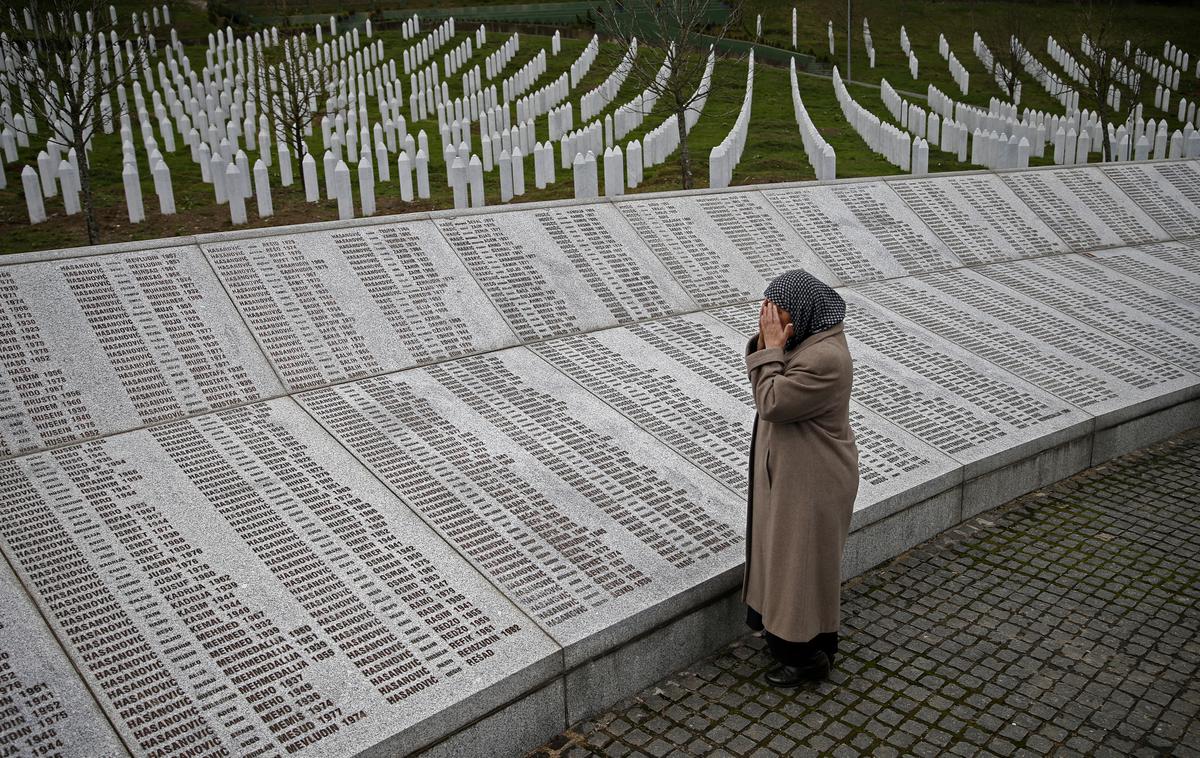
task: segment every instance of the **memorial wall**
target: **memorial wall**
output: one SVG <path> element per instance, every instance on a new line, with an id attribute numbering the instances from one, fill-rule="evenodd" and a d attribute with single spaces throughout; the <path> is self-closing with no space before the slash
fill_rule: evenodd
<path id="1" fill-rule="evenodd" d="M 743 362 L 766 281 L 799 266 L 841 288 L 855 373 L 851 409 L 862 473 L 845 573 L 854 574 L 973 514 L 1106 458 L 1200 424 L 1200 161 L 1189 160 L 708 191 L 443 213 L 208 236 L 116 251 L 65 250 L 0 259 L 0 755 L 332 755 L 460 752 L 471 744 L 515 753 L 641 686 L 739 628 L 732 605 L 741 582 L 749 437 L 755 410 Z"/>

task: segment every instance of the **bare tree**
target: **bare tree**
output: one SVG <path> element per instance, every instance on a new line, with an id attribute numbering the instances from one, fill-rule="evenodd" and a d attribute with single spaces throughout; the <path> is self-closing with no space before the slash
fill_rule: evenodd
<path id="1" fill-rule="evenodd" d="M 119 24 L 113 20 L 107 5 L 98 0 L 31 0 L 26 9 L 9 8 L 0 23 L 4 38 L 4 66 L 0 73 L 0 96 L 9 102 L 14 112 L 22 110 L 26 134 L 37 141 L 37 122 L 47 126 L 47 142 L 76 152 L 81 203 L 90 245 L 100 240 L 92 194 L 88 146 L 103 121 L 115 118 L 113 96 L 125 103 L 125 85 L 142 76 L 150 77 L 147 40 L 140 34 L 121 43 Z"/>
<path id="2" fill-rule="evenodd" d="M 669 105 L 677 123 L 680 141 L 679 156 L 682 189 L 693 188 L 693 174 L 688 139 L 687 116 L 690 111 L 698 111 L 707 98 L 712 86 L 704 80 L 710 49 L 724 39 L 741 17 L 743 0 L 727 4 L 706 0 L 608 0 L 599 13 L 598 27 L 602 35 L 614 41 L 622 49 L 614 57 L 620 58 L 636 38 L 640 46 L 666 51 L 665 66 L 653 55 L 640 54 L 631 60 L 627 80 Z M 660 67 L 665 70 L 665 76 L 659 76 Z"/>
<path id="3" fill-rule="evenodd" d="M 299 34 L 282 40 L 280 45 L 262 49 L 259 66 L 266 76 L 261 82 L 268 89 L 260 95 L 277 128 L 285 137 L 296 160 L 301 160 L 305 153 L 305 136 L 311 133 L 313 121 L 317 116 L 336 72 L 331 66 L 317 66 L 304 34 Z"/>
<path id="4" fill-rule="evenodd" d="M 1084 60 L 1088 61 L 1087 71 L 1079 85 L 1081 108 L 1090 108 L 1098 117 L 1101 124 L 1104 161 L 1112 160 L 1114 148 L 1107 128 L 1108 124 L 1123 125 L 1131 123 L 1136 114 L 1137 105 L 1141 102 L 1146 75 L 1139 71 L 1138 57 L 1141 52 L 1136 40 L 1129 40 L 1131 4 L 1117 0 L 1080 0 L 1079 38 Z"/>

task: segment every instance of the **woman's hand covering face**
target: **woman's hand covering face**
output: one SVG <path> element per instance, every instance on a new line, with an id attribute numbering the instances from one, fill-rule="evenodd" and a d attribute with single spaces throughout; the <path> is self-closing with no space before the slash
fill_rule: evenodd
<path id="1" fill-rule="evenodd" d="M 786 313 L 768 299 L 764 299 L 760 308 L 759 323 L 759 332 L 763 345 L 768 348 L 777 347 L 782 349 L 793 334 L 793 327 Z"/>

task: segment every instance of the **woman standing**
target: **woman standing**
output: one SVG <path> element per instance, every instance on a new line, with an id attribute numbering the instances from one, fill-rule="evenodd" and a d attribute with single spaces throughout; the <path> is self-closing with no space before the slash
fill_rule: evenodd
<path id="1" fill-rule="evenodd" d="M 759 317 L 759 331 L 746 345 L 746 364 L 757 410 L 751 442 L 746 557 L 742 599 L 748 606 L 748 626 L 762 632 L 779 665 L 767 674 L 768 682 L 786 688 L 828 676 L 836 654 L 840 613 L 840 564 L 858 487 L 858 453 L 848 416 L 853 367 L 842 325 L 846 304 L 834 290 L 801 269 L 780 274 L 765 290 Z"/>

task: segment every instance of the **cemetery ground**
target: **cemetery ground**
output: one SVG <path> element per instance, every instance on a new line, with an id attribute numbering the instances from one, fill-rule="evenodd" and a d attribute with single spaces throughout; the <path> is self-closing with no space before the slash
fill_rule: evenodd
<path id="1" fill-rule="evenodd" d="M 562 733 L 529 756 L 816 756 L 978 755 L 991 756 L 1078 755 L 1113 756 L 1200 755 L 1200 443 L 1200 432 L 1193 431 L 1086 471 L 972 519 L 847 584 L 843 592 L 843 628 L 837 666 L 829 681 L 786 692 L 762 681 L 772 662 L 762 639 L 750 635 Z"/>
<path id="2" fill-rule="evenodd" d="M 995 49 L 997 39 L 1005 35 L 1013 6 L 1025 13 L 1020 30 L 1040 62 L 1063 74 L 1044 52 L 1047 31 L 1079 56 L 1071 22 L 1078 9 L 1070 4 L 940 3 L 922 2 L 862 2 L 854 4 L 852 80 L 869 84 L 849 86 L 853 98 L 885 121 L 892 120 L 880 97 L 878 83 L 883 77 L 912 102 L 923 104 L 929 83 L 964 102 L 982 106 L 1003 93 L 971 51 L 972 32 L 978 29 Z M 91 157 L 93 190 L 102 243 L 184 235 L 232 229 L 228 205 L 215 203 L 211 184 L 204 184 L 181 139 L 176 152 L 163 155 L 172 175 L 177 214 L 161 215 L 145 154 L 137 152 L 147 220 L 130 225 L 124 200 L 119 134 L 97 135 Z M 755 92 L 745 153 L 733 173 L 733 185 L 814 179 L 794 118 L 786 68 L 759 61 L 756 66 Z M 6 165 L 7 187 L 0 191 L 0 253 L 80 246 L 87 242 L 82 215 L 65 216 L 60 196 L 46 199 L 47 223 L 29 225 L 18 172 L 23 165 L 35 165 L 39 142 L 31 139 L 31 147 L 20 149 L 18 162 Z M 890 175 L 901 171 L 871 151 L 843 117 L 827 76 L 801 75 L 799 91 L 812 118 L 836 152 L 838 178 Z M 745 91 L 747 61 L 722 56 L 715 67 L 713 92 L 689 139 L 696 187 L 708 186 L 708 151 L 725 137 L 735 120 Z M 412 135 L 423 129 L 430 136 L 430 199 L 402 202 L 396 177 L 395 153 L 391 153 L 390 178 L 376 186 L 376 216 L 453 207 L 440 150 L 436 117 L 407 124 Z M 247 199 L 248 226 L 270 226 L 337 219 L 336 200 L 305 201 L 298 156 L 293 156 L 293 185 L 282 188 L 277 160 L 270 167 L 274 216 L 259 219 L 252 198 Z M 805 4 L 799 19 L 799 51 L 817 55 L 823 66 L 845 66 L 845 5 L 823 1 Z M 1200 29 L 1200 7 L 1139 6 L 1129 34 L 1144 33 L 1149 41 L 1178 38 L 1184 29 Z M 791 4 L 748 2 L 742 23 L 730 36 L 752 38 L 755 14 L 763 13 L 763 43 L 790 49 Z M 194 66 L 203 63 L 206 34 L 214 28 L 200 7 L 180 3 L 172 17 Z M 574 196 L 570 171 L 562 169 L 556 145 L 556 181 L 540 191 L 533 187 L 533 156 L 525 156 L 526 193 L 512 202 L 562 199 Z M 548 71 L 537 80 L 540 87 L 568 69 L 590 38 L 591 29 L 564 29 L 561 53 L 548 57 Z M 600 55 L 568 99 L 572 102 L 609 76 L 624 51 L 602 38 Z M 636 192 L 679 189 L 681 176 L 676 154 L 663 164 L 648 169 Z M 969 95 L 961 96 L 937 50 L 938 32 L 945 33 L 951 48 L 972 75 Z M 493 83 L 513 73 L 549 44 L 549 36 L 521 34 L 520 51 Z M 1023 105 L 1056 113 L 1063 108 L 1027 76 L 1023 76 Z M 398 27 L 377 28 L 376 38 L 384 40 L 385 58 L 401 59 L 401 51 L 414 43 L 402 39 Z M 641 138 L 670 115 L 664 97 L 643 123 L 620 142 Z M 977 168 L 931 146 L 930 172 Z M 904 23 L 920 64 L 919 78 L 913 81 L 897 38 Z M 878 57 L 875 70 L 868 67 L 862 37 L 861 16 L 869 17 Z M 486 45 L 475 52 L 467 67 L 479 64 L 511 34 L 491 28 Z M 464 19 L 457 22 L 456 35 L 433 59 L 473 34 L 479 24 Z M 601 116 L 633 98 L 640 88 L 631 76 Z M 484 174 L 488 205 L 499 203 L 499 170 Z M 1200 96 L 1200 82 L 1188 72 L 1175 96 Z M 319 127 L 307 141 L 320 169 L 321 143 Z M 461 72 L 446 78 L 452 98 L 461 94 Z M 834 20 L 835 55 L 828 54 L 825 29 Z M 356 173 L 351 165 L 355 212 L 361 213 Z M 1145 96 L 1147 117 L 1163 117 L 1152 105 L 1153 91 Z M 537 121 L 537 140 L 548 138 L 545 116 Z M 661 59 L 665 53 L 646 46 L 639 54 Z M 377 101 L 370 96 L 368 108 L 372 121 L 378 118 Z M 1030 160 L 1033 166 L 1052 162 L 1048 157 Z M 478 129 L 473 132 L 473 151 L 479 151 Z M 246 5 L 252 14 L 262 4 L 251 2 Z M 134 4 L 116 3 L 123 13 Z M 1170 129 L 1180 128 L 1169 112 Z M 260 156 L 248 149 L 251 165 Z M 409 77 L 398 71 L 406 89 Z"/>

